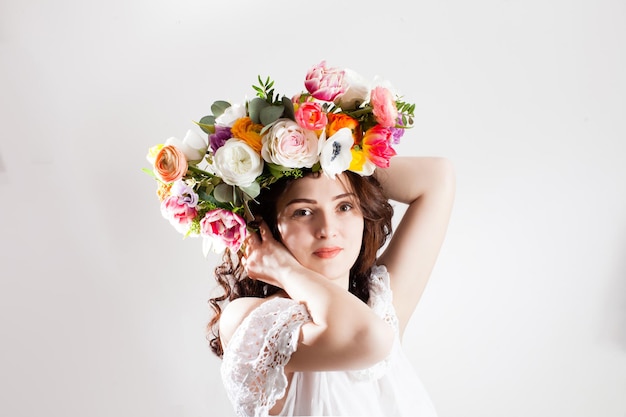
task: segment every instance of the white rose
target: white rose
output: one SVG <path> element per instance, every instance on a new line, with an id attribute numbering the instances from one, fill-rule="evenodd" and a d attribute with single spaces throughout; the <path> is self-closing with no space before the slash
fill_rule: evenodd
<path id="1" fill-rule="evenodd" d="M 246 116 L 246 106 L 239 104 L 234 104 L 227 108 L 220 116 L 215 119 L 215 123 L 216 125 L 232 127 L 235 121 L 238 119 Z"/>
<path id="2" fill-rule="evenodd" d="M 319 155 L 321 148 L 321 142 L 315 132 L 304 129 L 295 122 L 289 119 L 279 119 L 267 132 L 262 139 L 262 156 L 266 161 L 289 168 L 311 168 L 319 159 Z"/>
<path id="3" fill-rule="evenodd" d="M 369 101 L 371 86 L 367 80 L 353 70 L 345 69 L 344 72 L 344 78 L 345 92 L 334 100 L 335 104 L 343 109 L 348 110 L 356 109 L 363 103 Z"/>
<path id="4" fill-rule="evenodd" d="M 201 161 L 204 157 L 208 148 L 208 142 L 207 138 L 203 137 L 191 130 L 189 130 L 182 141 L 174 137 L 169 138 L 165 143 L 167 145 L 173 145 L 182 151 L 189 163 L 196 163 Z"/>
<path id="5" fill-rule="evenodd" d="M 235 186 L 246 187 L 253 183 L 263 170 L 263 161 L 255 150 L 243 141 L 235 138 L 231 138 L 225 142 L 225 144 L 216 151 L 213 158 L 213 167 L 218 175 L 227 184 Z"/>

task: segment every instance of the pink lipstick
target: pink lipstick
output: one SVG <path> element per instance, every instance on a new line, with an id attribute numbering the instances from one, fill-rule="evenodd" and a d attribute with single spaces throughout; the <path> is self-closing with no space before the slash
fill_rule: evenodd
<path id="1" fill-rule="evenodd" d="M 338 255 L 343 249 L 339 247 L 326 247 L 315 250 L 313 253 L 315 256 L 326 259 L 332 258 Z"/>

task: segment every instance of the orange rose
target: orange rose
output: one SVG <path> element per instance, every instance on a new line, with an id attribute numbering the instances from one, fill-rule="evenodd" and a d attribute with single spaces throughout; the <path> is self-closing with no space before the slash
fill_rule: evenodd
<path id="1" fill-rule="evenodd" d="M 341 113 L 329 113 L 328 116 L 328 122 L 326 130 L 327 137 L 330 137 L 336 133 L 340 129 L 345 127 L 351 130 L 353 139 L 357 144 L 361 139 L 361 130 L 359 124 L 357 120 L 345 114 Z"/>
<path id="2" fill-rule="evenodd" d="M 263 128 L 262 124 L 254 124 L 249 117 L 243 117 L 236 120 L 231 128 L 231 132 L 234 138 L 240 139 L 247 143 L 251 147 L 260 154 L 262 147 L 262 142 L 260 133 Z"/>
<path id="3" fill-rule="evenodd" d="M 184 154 L 176 147 L 172 145 L 166 145 L 156 155 L 154 164 L 156 176 L 164 182 L 169 183 L 179 180 L 186 174 L 188 167 L 187 161 Z"/>

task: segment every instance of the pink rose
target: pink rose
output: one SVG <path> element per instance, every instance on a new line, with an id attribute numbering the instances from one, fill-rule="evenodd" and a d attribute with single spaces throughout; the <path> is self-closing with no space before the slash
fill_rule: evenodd
<path id="1" fill-rule="evenodd" d="M 177 195 L 172 195 L 161 202 L 161 212 L 164 218 L 165 218 L 181 233 L 186 234 L 192 221 L 196 217 L 197 213 L 196 208 L 191 206 Z"/>
<path id="2" fill-rule="evenodd" d="M 295 114 L 296 120 L 301 127 L 310 130 L 319 130 L 324 129 L 328 122 L 327 114 L 323 110 L 321 104 L 317 102 L 305 102 L 299 106 Z"/>
<path id="3" fill-rule="evenodd" d="M 372 106 L 374 115 L 378 123 L 384 127 L 394 127 L 398 117 L 398 113 L 394 99 L 390 91 L 383 87 L 379 86 L 374 88 L 371 92 L 370 102 Z"/>
<path id="4" fill-rule="evenodd" d="M 230 211 L 222 209 L 215 209 L 206 213 L 204 217 L 200 222 L 201 235 L 214 239 L 228 247 L 235 252 L 240 249 L 247 235 L 247 230 L 245 220 L 240 216 Z"/>
<path id="5" fill-rule="evenodd" d="M 319 154 L 321 150 L 321 142 L 314 131 L 308 130 L 302 127 L 297 123 L 289 119 L 278 119 L 262 138 L 262 156 L 265 161 L 285 167 L 290 168 L 311 168 L 319 159 Z"/>
<path id="6" fill-rule="evenodd" d="M 326 67 L 326 62 L 322 61 L 321 63 L 312 67 L 308 72 L 305 79 L 305 86 L 307 90 L 314 98 L 325 101 L 332 101 L 338 96 L 344 92 L 343 81 L 344 72 L 336 68 L 330 68 Z"/>

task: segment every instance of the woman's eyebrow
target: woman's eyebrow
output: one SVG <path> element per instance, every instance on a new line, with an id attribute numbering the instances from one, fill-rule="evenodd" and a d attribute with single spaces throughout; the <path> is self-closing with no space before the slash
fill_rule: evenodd
<path id="1" fill-rule="evenodd" d="M 296 198 L 291 200 L 284 206 L 286 207 L 292 204 L 300 203 L 311 204 L 315 204 L 318 202 L 317 201 L 313 199 L 303 198 Z M 354 193 L 343 193 L 332 198 L 333 201 L 349 197 L 351 198 L 354 197 Z"/>
<path id="2" fill-rule="evenodd" d="M 286 207 L 293 204 L 299 203 L 316 204 L 317 202 L 316 200 L 303 198 L 296 198 L 291 200 L 284 206 Z"/>

